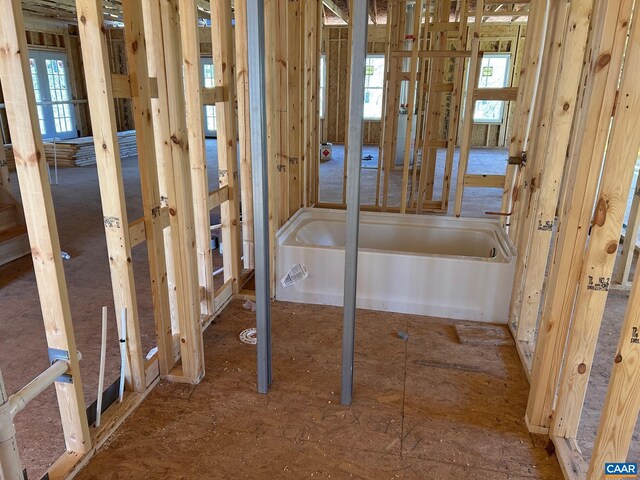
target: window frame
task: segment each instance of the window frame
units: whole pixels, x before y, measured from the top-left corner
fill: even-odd
[[[326,116],[327,102],[326,88],[327,78],[327,55],[321,53],[318,67],[319,81],[318,89],[319,111],[319,116],[320,120],[324,120]]]
[[[473,112],[473,123],[481,125],[500,125],[504,123],[506,110],[506,100],[476,100]],[[482,73],[482,63],[485,59],[498,58],[503,58],[507,59],[505,75],[502,87],[483,87],[478,84],[478,89],[487,88],[507,88],[511,85],[512,62],[513,60],[510,52],[485,52],[480,65],[480,73]],[[494,104],[500,104],[500,119],[479,119],[475,117],[478,111],[477,106],[479,102]]]
[[[373,53],[371,54],[367,53],[365,61],[365,69],[367,66],[367,61],[372,58],[382,59],[383,63],[382,74],[382,86],[378,87],[368,87],[365,85],[364,91],[366,96],[367,90],[380,90],[383,94],[382,98],[384,98],[384,86],[385,78],[386,64],[385,55],[383,54]],[[381,122],[384,114],[384,104],[381,104],[380,108],[380,112],[379,116],[366,116],[363,110],[363,120],[371,122]],[[363,101],[364,104],[364,98]]]

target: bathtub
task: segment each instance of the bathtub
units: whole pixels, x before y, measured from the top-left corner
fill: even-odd
[[[506,324],[515,267],[515,247],[496,220],[362,212],[360,222],[357,294],[357,307],[361,308],[455,319]],[[302,303],[342,306],[344,281],[345,211],[309,208],[300,210],[276,233],[276,269],[277,277],[276,296],[278,300]],[[305,268],[307,276],[286,287],[279,281],[297,263]]]

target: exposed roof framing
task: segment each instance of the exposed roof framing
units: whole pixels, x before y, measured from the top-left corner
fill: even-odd
[[[346,8],[339,7],[333,0],[323,0],[323,4],[325,7],[327,9],[336,16],[346,23],[348,23],[348,16],[346,12]]]
[[[25,16],[45,17],[53,20],[57,20],[72,23],[76,22],[76,13],[75,0],[22,0],[22,5]],[[122,22],[122,9],[121,0],[103,0],[105,21],[111,23]],[[202,17],[208,17],[210,12],[209,4],[209,0],[197,0],[199,10]]]
[[[23,10],[26,16],[43,17],[64,22],[75,23],[76,19],[75,0],[22,0]],[[485,22],[513,22],[528,14],[528,6],[529,0],[485,0]],[[325,23],[330,24],[348,23],[349,17],[349,9],[348,0],[323,0]],[[368,0],[369,21],[375,24],[386,23],[386,14],[389,2],[394,0]],[[103,0],[105,22],[115,24],[122,21],[122,11],[121,0]],[[200,18],[208,20],[210,12],[209,0],[196,0],[200,11]],[[452,0],[452,17],[457,13],[459,0]],[[475,10],[475,0],[469,1],[471,11]],[[441,0],[429,0],[426,5],[432,5]],[[486,16],[488,12],[492,12],[490,16]]]

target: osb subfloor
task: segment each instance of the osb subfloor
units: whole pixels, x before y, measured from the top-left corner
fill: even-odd
[[[92,403],[96,397],[100,336],[100,307],[107,304],[110,309],[109,341],[106,385],[118,377],[119,359],[112,295],[96,171],[95,167],[60,169],[60,184],[52,188],[62,247],[73,257],[64,264],[78,349],[83,353],[81,368],[86,403]],[[48,366],[44,330],[31,259],[25,257],[0,268],[0,366],[9,394],[13,393]],[[39,478],[49,464],[64,452],[64,444],[54,389],[50,388],[17,416],[18,441],[23,465],[28,468],[29,478]],[[283,400],[285,390],[300,391],[302,386],[295,384],[306,378],[315,385],[332,385],[322,391],[337,393],[339,374],[337,349],[320,369],[310,370],[309,377],[292,378],[284,385],[283,369],[296,367],[304,356],[293,356],[298,360],[287,362],[279,351],[286,343],[280,341],[287,336],[286,316],[274,318],[276,350],[276,382],[269,397],[255,397],[253,384],[255,377],[253,370],[246,377],[240,374],[242,391],[237,392],[223,387],[228,384],[216,383],[216,395],[224,397],[223,404],[234,395],[247,395],[256,409],[263,405],[279,406],[276,401],[303,406],[316,396],[316,388],[302,396],[302,403],[288,396]],[[610,292],[578,440],[588,456],[596,431],[628,294],[623,292]],[[143,347],[146,351],[155,344],[148,269],[144,245],[134,249],[133,260]],[[123,175],[130,221],[142,216],[139,178],[136,158],[123,159]],[[247,314],[236,309],[225,313],[220,327],[214,326],[207,333],[207,355],[221,355],[217,345],[212,347],[213,335],[226,327],[232,334],[223,344],[235,339],[240,328],[251,324]],[[484,216],[484,211],[499,204],[499,195],[490,189],[470,189],[465,199],[466,214]],[[430,391],[430,384],[444,377],[450,389],[455,375],[476,376],[480,373],[427,366],[409,369],[409,380],[420,371],[425,371],[424,392]],[[517,410],[513,413],[515,421],[521,422],[527,388],[519,373],[515,374],[518,364],[515,355],[508,365],[517,381],[512,385],[503,378],[503,387],[516,391]],[[378,384],[366,385],[364,374],[366,365],[374,369],[380,368],[359,355],[355,411],[366,390],[378,389]],[[217,368],[218,358],[210,357],[207,379],[193,391],[196,399],[213,382],[229,381]],[[425,406],[438,407],[432,417],[451,407],[453,415],[460,415],[464,405],[445,403],[445,392],[441,396],[422,399]],[[451,425],[444,423],[444,429],[434,427],[433,431],[443,432],[445,445],[450,445],[454,438],[461,442],[458,453],[476,448],[478,434],[469,441],[446,431]],[[210,183],[213,189],[217,182],[216,141],[207,141]],[[387,314],[375,314],[385,319],[374,334],[386,338],[394,335],[392,323],[387,327],[384,321],[398,322],[400,317]],[[332,462],[339,462],[349,450],[344,451],[345,433],[339,430],[339,446],[325,451]],[[337,324],[325,331],[326,343],[336,350],[341,341]],[[323,179],[341,178],[341,166],[323,162]],[[463,347],[459,345],[446,352],[448,360],[439,357],[438,362],[461,362],[459,353]],[[153,394],[152,403],[170,394],[171,388],[163,385]],[[636,434],[629,459],[640,458],[640,438]],[[367,173],[363,172],[363,192],[376,191]],[[478,385],[462,383],[456,386],[460,392],[476,390]],[[252,352],[243,360],[248,367],[236,366],[226,368],[254,368]],[[422,342],[427,359],[434,355],[430,342]],[[416,348],[417,333],[412,331],[407,348]],[[366,462],[368,466],[384,461],[390,457],[382,455]],[[494,160],[498,164],[504,156],[503,151],[493,151]],[[483,399],[475,408],[494,409],[487,401]],[[496,431],[496,425],[485,416],[488,432]],[[341,191],[341,183],[329,186],[334,195]],[[239,315],[237,324],[223,320],[230,315]],[[246,351],[247,347],[234,345],[231,351]],[[488,161],[492,151],[484,150],[481,156]],[[245,435],[241,441],[253,449],[256,443],[249,443]],[[379,355],[375,348],[369,348],[366,355]],[[291,449],[300,448],[296,442],[287,441]],[[474,164],[474,155],[470,169],[485,170]],[[497,383],[496,377],[487,376],[487,382]],[[364,341],[368,334],[364,332],[357,341]],[[334,318],[340,317],[340,312],[332,309]],[[17,193],[17,181],[14,173],[12,178]],[[390,378],[382,369],[379,377]],[[326,310],[310,306],[312,312]],[[336,409],[337,395],[330,405]],[[473,417],[464,422],[480,422]],[[436,468],[427,463],[425,469],[430,470]],[[473,475],[472,470],[467,469],[465,476]],[[255,458],[261,459],[269,456],[258,454]],[[368,318],[373,312],[362,312]],[[244,456],[247,462],[254,461],[248,456]],[[215,261],[219,266],[220,258],[216,255]],[[429,423],[436,426],[437,418]],[[522,460],[527,465],[536,463]],[[237,465],[235,460],[228,465]]]
[[[256,347],[240,343],[239,332],[255,324],[254,314],[243,310],[241,301],[234,301],[205,333],[206,377],[198,387],[161,383],[115,436],[76,478],[83,479],[127,479],[160,478],[189,479],[287,478],[378,479],[400,478],[413,479],[562,479],[555,456],[549,457],[542,443],[535,444],[523,421],[528,385],[512,341],[495,341],[495,332],[488,331],[489,346],[481,337],[478,342],[460,343],[453,322],[424,317],[368,311],[357,311],[354,401],[350,408],[340,405],[341,308],[276,302],[273,306],[273,387],[267,395],[256,394]],[[406,341],[398,337],[397,332],[409,333]]]
[[[329,203],[341,203],[343,190],[344,154],[344,145],[334,143],[332,159],[320,163],[319,201]],[[462,216],[490,218],[484,212],[491,211],[500,211],[502,199],[502,189],[473,187],[465,187],[462,208]],[[500,148],[473,148],[469,155],[468,174],[477,174],[505,175],[506,161],[508,157],[508,150]],[[361,205],[375,205],[378,158],[378,146],[363,146],[363,157],[373,157],[362,162],[361,181]],[[403,174],[401,165],[390,172],[389,181],[388,206],[399,207],[401,200],[402,180]],[[438,149],[434,184],[433,199],[440,199],[442,195],[446,150]],[[451,177],[451,187],[449,193],[449,201],[448,214],[452,215],[454,204],[458,166],[459,149],[456,149]]]
[[[109,309],[108,342],[105,385],[109,385],[118,378],[120,365],[115,316],[96,166],[59,169],[59,184],[51,186],[62,251],[70,253],[71,259],[63,261],[77,346],[83,357],[80,366],[87,406],[96,400],[97,394],[100,348],[101,306],[106,305]],[[8,393],[12,394],[48,367],[47,346],[31,257],[27,256],[0,267],[0,367]],[[16,418],[17,436],[22,462],[28,471],[29,478],[40,478],[48,466],[64,452],[64,441],[54,387],[50,387],[32,402]],[[143,351],[147,352],[156,344],[147,255],[145,245],[133,249],[132,255]],[[129,221],[139,219],[143,213],[137,157],[122,159],[122,169]],[[215,141],[208,141],[209,179],[212,190],[218,183]],[[215,269],[222,265],[222,258],[217,251],[213,254]],[[14,171],[11,176],[14,193],[19,194],[18,181]]]

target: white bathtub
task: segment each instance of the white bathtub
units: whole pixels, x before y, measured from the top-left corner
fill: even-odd
[[[506,324],[515,265],[515,248],[497,221],[481,219],[458,219],[449,217],[362,212],[360,228],[357,297],[358,308]],[[312,208],[299,210],[276,234],[277,247],[276,258],[278,279],[282,278],[294,264],[302,264],[308,272],[308,277],[287,287],[277,282],[276,299],[285,301],[342,306],[343,302],[344,273],[345,211]]]

